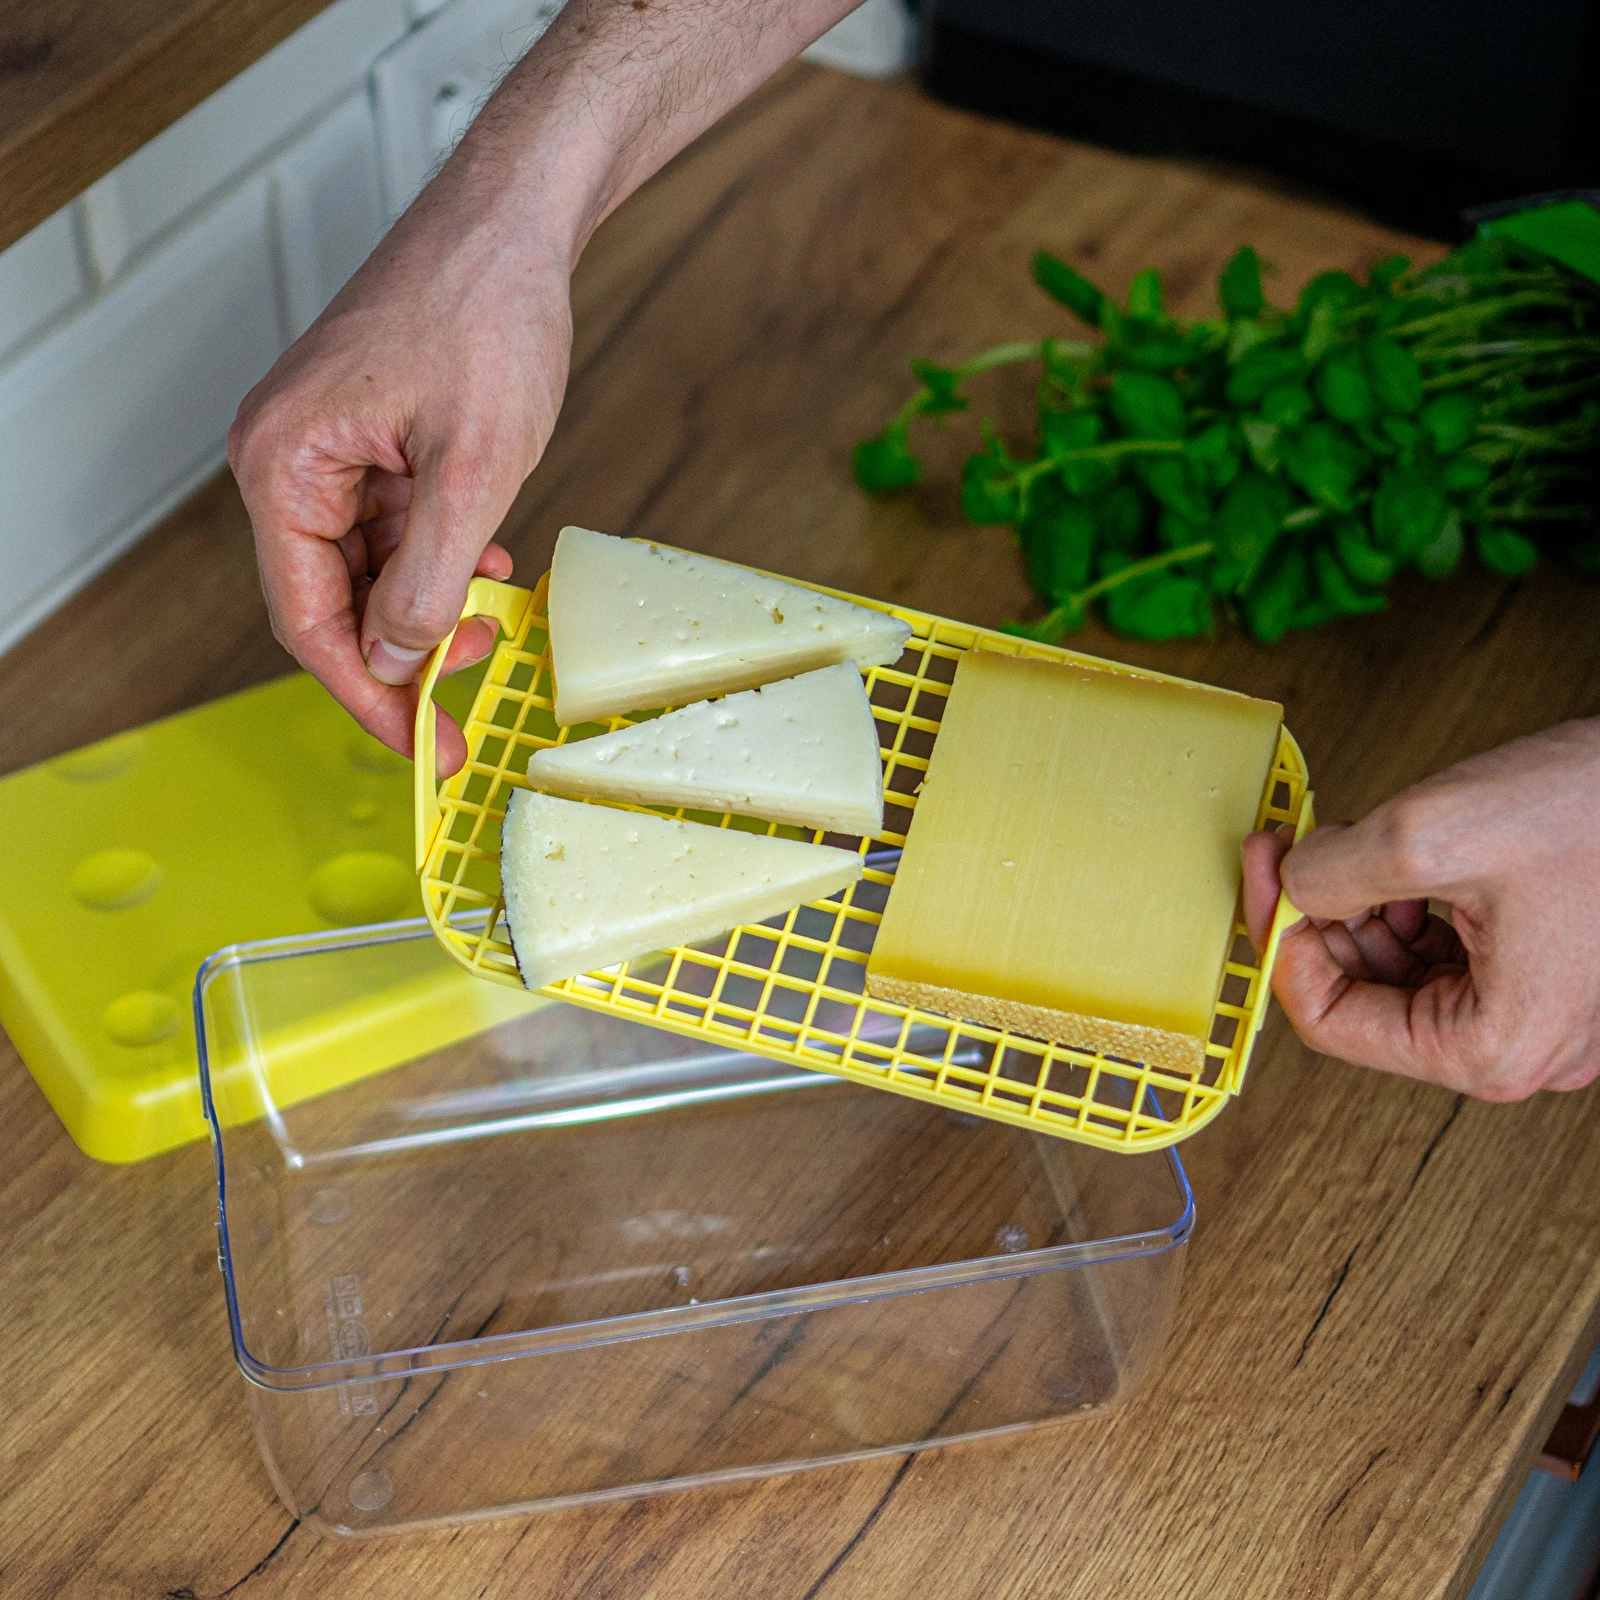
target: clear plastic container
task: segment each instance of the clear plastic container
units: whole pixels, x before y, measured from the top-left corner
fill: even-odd
[[[234,1344],[267,1472],[291,1512],[327,1533],[361,1537],[895,1453],[1104,1412],[1126,1400],[1168,1337],[1194,1207],[1176,1151],[1120,1156],[692,1042],[666,1032],[483,985],[450,963],[422,922],[232,947],[207,962],[195,986],[202,1086],[213,1133],[220,1195],[219,1250]],[[340,1077],[354,1080],[295,1103],[295,1096]]]

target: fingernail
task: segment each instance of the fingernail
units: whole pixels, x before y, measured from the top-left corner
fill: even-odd
[[[377,681],[392,686],[402,686],[411,683],[416,675],[419,665],[429,652],[425,649],[411,649],[392,645],[376,639],[370,648],[367,659],[368,670]]]

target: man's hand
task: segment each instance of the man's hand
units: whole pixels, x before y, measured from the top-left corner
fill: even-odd
[[[1272,985],[1302,1041],[1319,1052],[1499,1101],[1518,1100],[1540,1089],[1580,1089],[1600,1075],[1600,938],[1596,937],[1596,900],[1600,893],[1600,720],[1567,723],[1468,760],[1391,798],[1360,823],[1319,828],[1293,848],[1277,834],[1252,834],[1244,848],[1246,914],[1258,950],[1263,945],[1281,884],[1305,920],[1281,942]],[[1449,905],[1451,921],[1429,913],[1429,900]]]
[[[229,437],[230,459],[253,522],[263,583],[275,635],[371,733],[409,755],[418,676],[425,655],[455,627],[471,576],[510,577],[511,557],[490,539],[551,434],[565,379],[570,339],[566,262],[474,214],[470,185],[443,185],[413,209],[318,321],[245,400]],[[493,624],[477,619],[459,630],[447,670],[478,660],[493,646]],[[466,750],[459,728],[440,716],[438,759],[443,774],[458,769]]]
[[[229,456],[251,519],[274,633],[371,733],[408,756],[423,657],[456,625],[471,576],[509,577],[510,555],[490,540],[549,440],[565,387],[571,342],[569,274],[595,228],[645,177],[856,4],[854,0],[571,0],[495,94],[443,169],[322,316],[245,399],[229,436]],[[493,625],[477,618],[459,628],[447,671],[483,657],[493,645]],[[437,760],[442,775],[457,770],[466,755],[460,729],[440,715]]]

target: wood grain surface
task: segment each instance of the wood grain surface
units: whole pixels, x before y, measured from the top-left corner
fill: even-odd
[[[0,250],[15,241],[322,10],[329,0],[6,0],[0,8]]]
[[[1187,1146],[1200,1207],[1173,1343],[1152,1384],[1121,1413],[1008,1441],[360,1546],[321,1540],[282,1511],[254,1454],[216,1276],[210,1154],[195,1146],[126,1170],[93,1164],[74,1149],[12,1052],[0,1049],[0,1592],[10,1597],[394,1596],[816,1600],[918,1596],[1429,1600],[1463,1595],[1600,1326],[1600,1090],[1497,1108],[1311,1056],[1275,1016],[1240,1104]],[[1161,265],[1179,310],[1204,310],[1217,268],[1245,240],[1275,265],[1280,298],[1324,266],[1360,267],[1408,242],[1359,219],[1216,172],[1110,156],[931,106],[912,91],[796,66],[697,144],[604,228],[578,274],[572,388],[553,443],[510,518],[506,535],[525,579],[540,572],[563,521],[654,537],[990,625],[1030,604],[1008,538],[962,525],[951,486],[966,440],[959,418],[937,444],[926,488],[890,504],[869,503],[849,483],[848,451],[906,392],[904,361],[1066,327],[1027,281],[1027,256],[1041,242],[1119,290],[1140,266]],[[1509,584],[1472,571],[1448,584],[1402,583],[1390,610],[1261,647],[1239,638],[1138,647],[1089,628],[1083,647],[1280,699],[1309,759],[1324,818],[1350,816],[1463,755],[1600,706],[1600,592],[1546,570]],[[226,479],[207,488],[0,663],[0,766],[10,768],[276,674],[287,665],[268,635],[241,506]],[[998,374],[977,384],[978,405],[1021,426],[1027,386]]]

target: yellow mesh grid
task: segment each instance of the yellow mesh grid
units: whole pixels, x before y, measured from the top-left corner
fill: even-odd
[[[972,1113],[1113,1150],[1146,1150],[1171,1144],[1203,1126],[1239,1090],[1270,998],[1267,981],[1281,932],[1296,914],[1281,900],[1265,957],[1257,960],[1240,920],[1221,981],[1203,1067],[1192,1074],[1156,1068],[870,998],[865,992],[865,968],[959,656],[973,648],[1082,664],[1148,679],[1165,676],[836,591],[819,590],[896,616],[914,629],[901,660],[865,675],[885,763],[885,830],[864,840],[667,807],[627,808],[859,848],[866,859],[862,880],[839,894],[695,947],[674,948],[545,987],[547,996]],[[493,615],[503,631],[465,725],[468,760],[442,787],[434,784],[432,692],[449,640],[436,650],[423,684],[417,727],[417,861],[426,913],[439,940],[458,962],[485,979],[522,987],[504,922],[498,871],[499,830],[509,790],[526,784],[526,761],[534,750],[626,726],[636,716],[562,729],[554,722],[551,667],[545,625],[546,575],[534,591],[476,579],[462,615]],[[1289,823],[1301,836],[1312,821],[1305,763],[1293,737],[1284,729],[1258,812],[1257,827]]]

